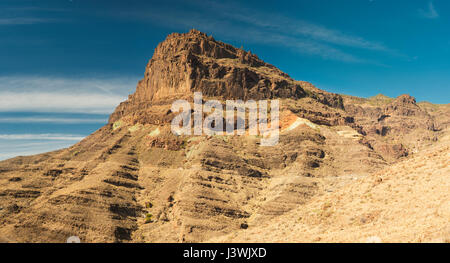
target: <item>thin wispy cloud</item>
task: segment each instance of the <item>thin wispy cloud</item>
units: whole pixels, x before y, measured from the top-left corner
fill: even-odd
[[[69,124],[102,124],[107,122],[107,118],[105,119],[80,118],[68,118],[46,117],[47,118],[39,117],[13,117],[15,118],[9,117],[0,117],[0,123],[46,123]]]
[[[16,17],[14,18],[0,18],[0,25],[28,25],[42,23],[47,23],[53,21],[49,19],[38,18],[30,17]]]
[[[171,12],[169,15],[162,12],[155,12],[150,14],[142,13],[141,15],[133,14],[133,19],[140,17],[146,20],[150,20],[158,24],[165,19],[171,22],[163,24],[175,29],[180,27],[187,28],[195,28],[207,32],[213,32],[214,36],[218,36],[227,40],[244,41],[249,43],[264,44],[276,46],[280,46],[293,49],[298,53],[317,56],[327,60],[334,60],[353,63],[363,63],[365,60],[331,46],[325,43],[321,43],[312,39],[305,38],[283,34],[283,32],[271,32],[264,28],[258,27],[257,25],[243,26],[242,23],[232,23],[225,21],[216,21],[212,19],[184,13],[185,12],[177,13]]]
[[[240,13],[242,12],[228,12],[223,15],[229,18],[268,30],[275,32],[282,33],[286,35],[296,36],[332,44],[343,46],[372,50],[386,51],[388,48],[382,44],[364,39],[364,38],[348,34],[316,24],[306,21],[299,20],[277,15],[258,12]]]
[[[431,0],[428,4],[427,9],[420,9],[419,12],[422,17],[429,19],[436,19],[440,17],[440,16],[432,1]]]
[[[258,43],[264,43],[268,45],[281,46],[291,49],[296,53],[300,53],[317,56],[329,60],[335,60],[352,63],[365,63],[369,61],[367,61],[333,47],[324,43],[320,43],[305,39],[300,39],[290,36],[279,34],[274,33],[268,38],[266,33],[258,31],[252,31],[245,34],[240,34],[235,36],[236,38],[240,37],[240,39],[245,41],[250,42],[254,41]],[[224,33],[224,35],[233,38],[235,37],[229,33]]]
[[[34,12],[66,12],[69,10],[65,8],[57,8],[38,6],[14,6],[12,7],[7,7],[1,8],[5,11],[10,13],[11,12],[19,13]]]
[[[140,18],[146,20],[150,19],[156,23],[164,20],[164,17],[169,18],[170,24],[165,23],[165,26],[170,26],[176,29],[177,27],[194,28],[207,32],[213,32],[215,36],[219,36],[225,40],[243,41],[248,43],[263,44],[274,46],[280,46],[291,49],[296,53],[317,56],[327,60],[334,60],[352,63],[365,63],[369,62],[332,46],[327,43],[319,42],[312,39],[305,38],[284,34],[281,32],[271,32],[255,25],[246,26],[242,26],[242,23],[234,24],[229,22],[229,20],[209,20],[211,19],[194,13],[176,12],[173,11],[169,13],[163,12],[141,13],[140,11],[137,13],[132,13],[133,18]]]
[[[185,28],[195,28],[202,31],[211,32],[216,36],[226,40],[243,41],[250,43],[264,44],[289,48],[298,53],[319,57],[326,60],[333,60],[351,63],[358,63],[381,64],[362,58],[348,50],[352,48],[384,53],[396,56],[404,56],[377,41],[370,41],[362,37],[347,33],[308,21],[300,20],[272,13],[268,14],[236,3],[229,3],[225,4],[214,1],[191,1],[190,3],[195,6],[197,11],[180,10],[173,6],[169,8],[154,7],[150,10],[143,8],[139,10],[124,10],[113,14],[130,19],[137,19],[157,23],[174,29]]]
[[[30,92],[38,90],[40,91],[59,92],[67,93],[68,92],[81,93],[85,92],[92,93],[103,93],[121,95],[127,94],[135,88],[140,76],[116,77],[112,76],[88,77],[60,77],[24,75],[17,75],[13,76],[0,76],[0,91],[25,91]]]
[[[52,93],[37,91],[35,92],[0,92],[0,111],[6,112],[15,111],[51,112],[69,112],[92,113],[105,113],[112,112],[115,106],[127,98],[126,97],[84,93],[85,94],[67,93]]]
[[[5,152],[0,152],[0,161],[3,160],[5,160],[19,156],[28,156],[40,153],[52,151],[50,150],[56,150],[46,145],[38,149],[34,150],[15,151]]]
[[[39,77],[20,76],[14,77],[0,77],[0,112],[28,111],[37,112],[66,112],[89,113],[107,114],[111,113],[118,104],[126,99],[128,95],[134,90],[137,82],[137,78],[118,78],[78,79]]]
[[[56,140],[61,141],[59,140],[66,141],[78,141],[82,140],[85,136],[80,135],[64,134],[0,134],[0,140]]]
[[[226,20],[233,20],[237,22],[241,25],[244,24],[248,25],[251,29],[255,28],[265,34],[267,38],[280,35],[290,40],[294,43],[308,43],[317,47],[313,49],[306,49],[307,52],[315,56],[318,49],[323,58],[328,59],[341,60],[345,62],[364,63],[373,63],[372,61],[362,58],[358,58],[354,55],[345,51],[341,50],[341,47],[350,48],[354,48],[371,51],[377,51],[396,56],[406,57],[399,52],[388,47],[383,43],[376,41],[368,40],[362,37],[309,21],[301,20],[274,13],[268,13],[248,8],[239,4],[230,5],[214,1],[208,2],[210,10],[224,10],[220,15]],[[291,43],[285,42],[285,45],[291,45]]]
[[[62,22],[61,18],[57,18],[53,15],[63,12],[67,12],[67,9],[60,8],[56,8],[33,6],[22,6],[9,6],[0,8],[0,25],[6,26],[11,25],[28,25],[37,24],[58,22]]]
[[[12,135],[7,139],[0,139],[0,160],[4,160],[10,158],[18,156],[25,156],[57,150],[69,147],[78,141],[82,139],[81,135],[76,138],[77,135],[69,135],[62,134],[58,135],[47,135],[47,139],[34,139],[40,136],[29,135],[31,136],[24,136],[29,139],[11,139],[17,137],[25,137],[22,135]],[[52,137],[58,137],[57,140],[49,139]],[[67,140],[63,140],[64,137],[68,137]]]

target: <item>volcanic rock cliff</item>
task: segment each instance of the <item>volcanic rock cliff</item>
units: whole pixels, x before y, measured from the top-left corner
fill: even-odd
[[[37,242],[65,242],[69,236],[79,236],[82,242],[194,242],[207,241],[219,236],[242,235],[242,231],[255,229],[264,223],[286,217],[292,211],[301,210],[316,199],[352,185],[359,179],[369,180],[372,175],[395,163],[400,163],[426,148],[432,146],[446,136],[450,122],[449,106],[418,103],[410,96],[404,95],[394,99],[381,96],[366,99],[330,93],[319,89],[307,82],[294,80],[275,67],[262,61],[254,54],[221,42],[199,31],[192,30],[183,34],[173,33],[158,45],[145,70],[144,78],[138,83],[135,93],[117,107],[108,124],[72,147],[49,153],[25,157],[18,157],[0,162],[0,241]],[[259,136],[177,136],[171,132],[170,123],[176,113],[170,111],[173,100],[181,98],[191,100],[194,91],[201,91],[205,99],[280,99],[280,139],[278,145],[261,148]],[[329,218],[328,204],[323,202],[324,209],[304,211],[306,216]],[[358,226],[370,228],[370,220],[363,219]],[[366,218],[377,217],[376,213],[360,216]],[[415,224],[409,224],[414,237]],[[325,220],[322,229],[331,222]]]
[[[158,102],[177,97],[184,97],[196,91],[202,92],[204,96],[231,99],[253,100],[277,98],[286,98],[297,99],[309,96],[329,106],[343,108],[342,99],[339,95],[326,92],[316,89],[309,83],[301,81],[295,81],[275,67],[261,60],[254,54],[221,42],[214,40],[214,38],[196,30],[192,30],[186,34],[174,33],[168,36],[166,40],[158,45],[146,68],[144,78],[138,84],[135,93],[129,97],[128,101],[122,103],[111,117],[112,122],[132,112],[140,111]]]

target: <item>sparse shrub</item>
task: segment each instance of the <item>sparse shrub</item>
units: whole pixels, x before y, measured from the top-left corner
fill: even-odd
[[[113,123],[113,128],[112,126],[113,130],[115,130],[121,127],[122,125],[122,121],[120,120],[118,121],[117,121]]]
[[[147,213],[145,217],[145,223],[147,224],[148,223],[152,223],[153,222],[152,218],[152,214],[148,213]]]

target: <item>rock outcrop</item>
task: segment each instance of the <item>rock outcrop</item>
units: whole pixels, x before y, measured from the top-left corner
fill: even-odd
[[[186,34],[175,33],[168,36],[166,40],[158,45],[151,60],[146,67],[144,80],[140,81],[134,94],[130,99],[138,101],[153,101],[176,95],[183,95],[197,91],[202,92],[205,96],[244,99],[265,99],[277,97],[284,98],[300,98],[307,95],[300,84],[294,82],[290,77],[273,66],[262,61],[256,55],[215,40],[214,38],[196,30],[192,30]]]
[[[404,94],[392,99],[382,95],[367,99],[356,99],[347,98],[345,106],[347,113],[355,117],[355,123],[361,127],[362,134],[365,134],[365,142],[376,151],[382,155],[386,160],[393,161],[397,160],[419,150],[423,145],[427,145],[436,140],[436,118],[431,115],[428,111],[417,104],[415,98],[409,95]]]
[[[188,33],[181,34],[175,33],[170,35],[156,47],[154,54],[146,67],[144,77],[138,84],[135,93],[129,97],[129,100],[121,104],[112,116],[110,121],[115,121],[121,117],[130,113],[138,111],[165,100],[180,97],[184,97],[196,91],[200,92],[207,97],[216,97],[224,99],[231,99],[254,100],[280,98],[300,99],[306,97],[311,97],[319,102],[330,106],[339,108],[343,107],[342,99],[339,95],[319,90],[307,82],[294,80],[285,73],[275,67],[261,60],[254,54],[216,40],[212,37],[196,30],[192,30]]]
[[[432,105],[421,106],[411,97],[406,95],[393,99],[382,96],[366,99],[335,94],[320,90],[310,83],[291,79],[288,75],[249,52],[215,40],[210,36],[195,30],[182,34],[171,34],[157,48],[146,68],[144,77],[138,84],[135,93],[117,107],[108,124],[73,146],[59,151],[26,157],[20,157],[0,162],[0,235],[3,240],[15,242],[65,242],[68,237],[76,235],[84,242],[200,242],[242,231],[251,231],[266,222],[283,218],[292,211],[305,211],[304,215],[295,218],[295,223],[317,216],[325,220],[334,213],[328,201],[323,203],[320,209],[302,210],[313,200],[330,193],[336,192],[360,178],[366,178],[387,166],[410,157],[415,151],[435,142],[443,136],[450,118],[436,118],[449,113],[448,107]],[[255,100],[276,98],[280,100],[280,135],[278,145],[260,148],[260,138],[251,135],[233,136],[179,136],[172,133],[170,123],[175,114],[171,110],[171,103],[178,98],[191,99],[194,91],[201,91],[205,99],[213,98],[222,101],[229,99]],[[370,216],[362,215],[363,220],[369,220]]]

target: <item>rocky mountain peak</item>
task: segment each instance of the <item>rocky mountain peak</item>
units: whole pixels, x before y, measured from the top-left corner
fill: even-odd
[[[398,96],[394,102],[396,103],[403,104],[416,104],[416,99],[408,94],[405,94]]]
[[[385,107],[385,113],[387,114],[405,116],[410,116],[427,115],[426,112],[421,109],[416,103],[416,99],[413,97],[409,95],[405,94],[399,96],[393,101]]]
[[[168,36],[165,41],[160,43],[155,50],[153,60],[164,59],[182,54],[196,55],[199,56],[217,59],[237,59],[240,63],[252,66],[272,66],[259,59],[256,55],[251,53],[250,51],[246,51],[241,48],[237,48],[225,43],[216,40],[211,36],[192,28],[188,33],[173,33]]]
[[[135,93],[130,99],[140,102],[160,100],[164,98],[189,94],[195,91],[201,91],[204,95],[217,97],[247,99],[257,99],[279,97],[286,97],[299,98],[306,95],[300,83],[296,82],[287,75],[275,67],[261,60],[253,53],[216,40],[211,36],[196,30],[192,30],[187,33],[173,33],[157,46],[153,56],[146,68],[144,79],[139,82]]]
[[[129,100],[121,104],[109,120],[114,121],[128,114],[133,114],[146,108],[153,104],[190,96],[196,91],[200,92],[206,97],[214,97],[224,99],[258,100],[263,99],[284,98],[297,99],[305,97],[310,97],[322,104],[333,107],[344,108],[341,96],[323,91],[316,88],[310,83],[302,81],[295,81],[291,77],[274,66],[265,62],[250,52],[216,40],[211,36],[194,29],[186,33],[173,33],[157,46],[145,70],[144,78],[139,81],[135,93],[129,96]]]

